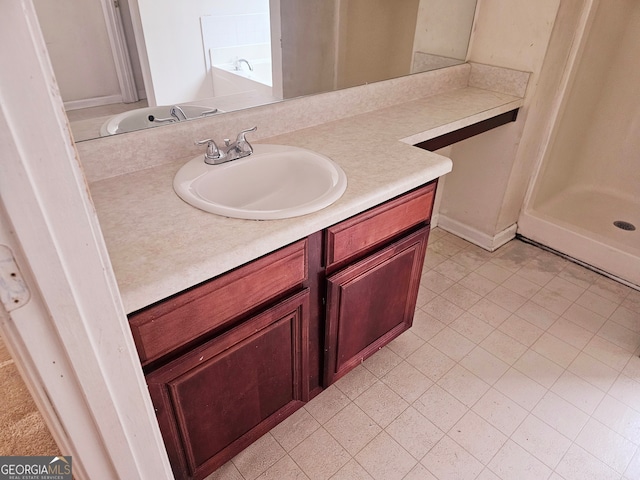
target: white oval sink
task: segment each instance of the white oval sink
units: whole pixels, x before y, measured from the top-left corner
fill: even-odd
[[[175,192],[187,203],[208,212],[234,218],[263,220],[288,218],[312,213],[328,206],[340,198],[346,189],[347,181],[344,171],[328,157],[306,149],[279,145],[254,145],[254,153],[247,157],[217,165],[205,165],[203,154],[186,163],[177,173],[173,183]]]
[[[165,122],[152,121],[148,119],[150,115],[158,119],[167,119],[172,118],[170,113],[172,106],[153,106],[127,111],[113,116],[103,123],[100,130],[100,136],[107,136],[119,133],[124,133],[173,123],[169,121]],[[179,105],[189,120],[217,114],[223,112],[218,110],[213,113],[214,107],[193,105]]]

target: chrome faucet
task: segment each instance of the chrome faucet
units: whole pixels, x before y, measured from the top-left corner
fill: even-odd
[[[175,105],[171,107],[170,112],[171,117],[175,118],[178,121],[187,120],[188,118],[183,110],[180,106],[176,105]]]
[[[245,63],[251,72],[252,70],[253,72],[253,68],[249,61],[243,58],[240,58],[236,60],[235,65],[235,70],[241,70],[240,65],[242,64],[240,63]]]
[[[231,144],[230,139],[224,139],[225,146],[220,149],[213,139],[207,139],[195,142],[196,145],[207,145],[207,150],[204,156],[204,163],[211,165],[217,165],[231,161],[249,156],[253,153],[253,148],[249,142],[245,137],[246,133],[257,131],[257,126],[254,126],[253,128],[241,131],[237,136],[236,141]]]

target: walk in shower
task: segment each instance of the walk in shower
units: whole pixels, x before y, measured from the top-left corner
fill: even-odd
[[[639,288],[640,282],[640,61],[640,4],[637,0],[587,1],[589,10],[584,32],[574,61],[569,62],[568,81],[549,141],[519,220],[519,234],[599,269]]]

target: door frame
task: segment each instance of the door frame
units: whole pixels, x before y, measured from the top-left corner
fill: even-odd
[[[73,140],[32,0],[0,0],[0,44],[16,48],[0,48],[0,64],[13,66],[0,77],[0,220],[0,243],[9,247],[29,297],[17,307],[8,303],[0,305],[0,330],[10,351],[46,422],[64,455],[72,455],[75,479],[135,478],[140,479],[169,479],[173,477],[97,217]],[[7,281],[0,281],[0,289],[7,285]]]

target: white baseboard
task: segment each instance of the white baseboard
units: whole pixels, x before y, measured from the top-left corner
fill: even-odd
[[[512,225],[493,236],[488,235],[474,228],[441,214],[439,214],[437,220],[437,226],[442,229],[448,232],[466,240],[488,251],[494,251],[511,240],[516,237],[517,224]]]
[[[118,94],[119,95],[113,95],[101,97],[97,97],[79,100],[68,101],[64,103],[65,110],[75,110],[99,106],[109,105],[111,104],[122,103],[122,96]]]

